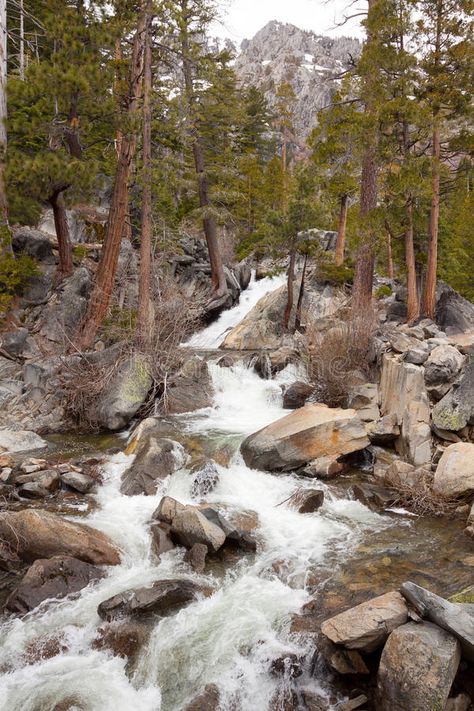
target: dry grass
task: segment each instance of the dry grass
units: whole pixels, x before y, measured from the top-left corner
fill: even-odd
[[[397,493],[399,498],[396,504],[420,516],[429,517],[454,517],[461,502],[457,499],[444,497],[434,492],[431,486],[431,480],[428,478],[421,478],[417,487],[411,487],[407,485],[400,484],[392,487]]]
[[[354,318],[351,314],[327,330],[321,332],[314,321],[309,320],[306,331],[306,354],[309,378],[315,386],[317,400],[333,407],[341,406],[347,397],[350,389],[361,377],[369,380],[372,369],[369,356],[376,324],[375,317],[371,312],[362,317]]]

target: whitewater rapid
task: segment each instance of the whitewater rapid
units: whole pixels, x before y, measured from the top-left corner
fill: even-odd
[[[12,618],[0,628],[0,709],[11,711],[52,711],[58,703],[70,700],[72,709],[95,711],[179,711],[208,684],[215,683],[221,692],[221,708],[245,711],[266,711],[278,683],[268,670],[273,659],[287,652],[303,654],[312,651],[302,641],[293,639],[289,633],[289,619],[311,598],[304,586],[309,567],[323,564],[329,555],[345,557],[362,535],[385,528],[387,519],[348,499],[336,499],[326,488],[326,502],[316,514],[300,515],[285,503],[297,487],[314,487],[314,482],[289,475],[278,476],[248,469],[237,452],[228,467],[218,466],[220,482],[206,501],[224,503],[237,510],[254,510],[259,517],[257,554],[245,555],[225,569],[198,576],[184,561],[184,550],[177,549],[155,559],[151,550],[150,519],[162,496],[169,495],[184,503],[194,503],[190,495],[191,477],[185,469],[163,481],[156,496],[123,496],[120,492],[120,476],[134,459],[122,453],[111,456],[105,468],[104,482],[96,494],[97,508],[85,521],[108,534],[122,550],[122,565],[110,568],[105,579],[81,592],[78,598],[46,603],[22,619]],[[214,596],[198,601],[168,618],[158,619],[132,677],[127,676],[125,661],[92,646],[101,622],[96,610],[100,602],[131,587],[146,586],[157,579],[185,577],[216,587]],[[264,380],[241,364],[229,369],[210,364],[216,395],[213,407],[179,419],[190,438],[207,434],[234,441],[286,414],[282,407],[281,384],[295,379],[295,371],[289,367],[273,381]],[[50,638],[60,639],[63,652],[44,661],[27,657],[33,643]],[[285,577],[277,576],[275,566],[284,564]],[[318,688],[318,680],[308,679],[308,684]]]
[[[222,312],[218,319],[201,331],[193,335],[185,345],[188,347],[205,350],[219,348],[226,336],[233,328],[239,324],[242,320],[264,296],[276,290],[286,283],[286,275],[279,275],[256,280],[256,273],[253,269],[250,283],[248,287],[240,296],[239,302],[232,308]]]

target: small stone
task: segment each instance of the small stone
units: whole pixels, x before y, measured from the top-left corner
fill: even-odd
[[[322,490],[314,489],[298,489],[291,497],[288,502],[288,506],[297,510],[301,514],[313,513],[319,509],[324,503],[324,493]]]
[[[96,482],[93,478],[84,474],[72,471],[70,471],[61,475],[61,481],[68,486],[73,489],[83,494],[87,494],[94,486]]]

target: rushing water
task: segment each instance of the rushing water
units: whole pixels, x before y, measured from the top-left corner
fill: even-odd
[[[286,651],[306,651],[288,636],[288,619],[310,598],[304,587],[307,568],[322,563],[328,554],[349,549],[365,531],[383,530],[388,521],[351,500],[335,500],[329,493],[325,504],[317,514],[303,516],[293,511],[284,503],[297,487],[312,485],[291,475],[277,476],[247,469],[238,453],[228,467],[219,467],[220,481],[207,501],[225,503],[239,510],[254,510],[259,516],[259,547],[256,555],[247,555],[220,571],[198,577],[183,561],[183,550],[177,549],[156,560],[151,553],[149,520],[164,493],[190,504],[190,476],[184,469],[164,481],[156,497],[127,497],[120,494],[120,476],[133,459],[121,453],[111,457],[105,469],[105,482],[96,495],[97,506],[86,522],[108,534],[123,551],[122,565],[108,569],[108,578],[84,590],[77,599],[49,602],[22,619],[11,618],[3,625],[0,655],[0,708],[10,711],[50,711],[65,698],[86,711],[176,711],[208,683],[216,682],[222,692],[222,709],[237,707],[243,711],[266,709],[277,684],[269,672],[270,661]],[[131,679],[127,675],[124,661],[92,646],[100,621],[97,612],[98,604],[116,593],[160,579],[182,576],[213,584],[218,590],[211,598],[198,601],[173,616],[158,620]],[[280,383],[262,380],[252,371],[240,365],[227,369],[210,366],[217,392],[214,408],[180,419],[191,437],[198,432],[235,440],[283,415]],[[47,660],[27,660],[27,652],[35,641],[53,636],[61,640],[63,652]],[[287,575],[283,582],[275,573],[272,565],[284,561]],[[279,376],[280,382],[295,377],[289,370]]]
[[[212,349],[220,346],[231,329],[241,322],[243,318],[247,315],[258,302],[262,298],[267,294],[272,292],[283,285],[286,281],[286,276],[282,275],[271,277],[266,277],[260,280],[256,280],[255,271],[252,271],[252,277],[249,286],[241,295],[238,303],[232,308],[222,312],[219,318],[202,331],[195,334],[190,339],[185,345],[195,348],[202,349]]]

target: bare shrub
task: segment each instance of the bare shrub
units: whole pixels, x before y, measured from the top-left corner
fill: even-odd
[[[391,487],[397,492],[398,496],[397,504],[420,516],[434,516],[453,517],[459,505],[459,500],[444,497],[436,493],[432,488],[432,481],[430,477],[421,477],[416,487],[401,483]]]
[[[309,319],[306,330],[306,357],[309,377],[311,382],[315,385],[315,393],[318,400],[332,407],[342,406],[346,399],[352,386],[362,378],[369,379],[371,375],[370,351],[376,324],[374,313],[370,312],[360,317],[354,317],[351,313],[347,314],[345,319],[337,322],[327,330],[322,331],[317,327],[319,322]]]

